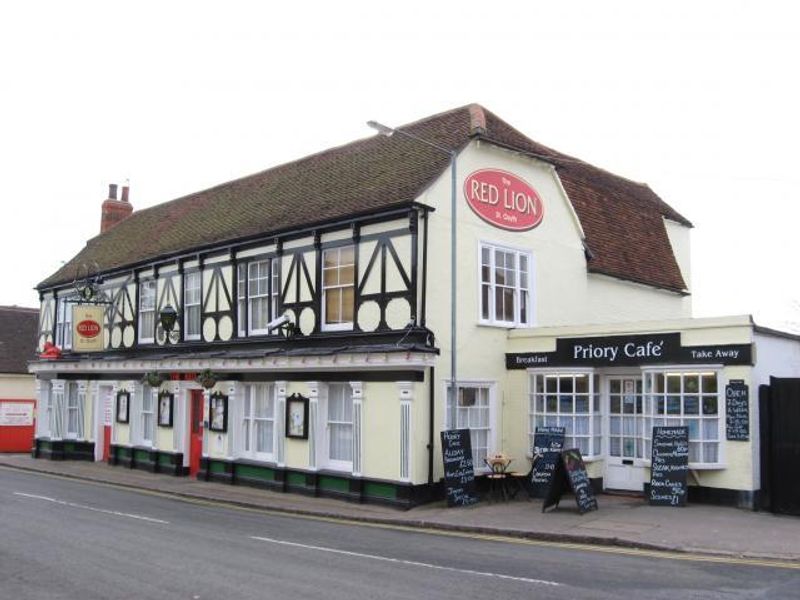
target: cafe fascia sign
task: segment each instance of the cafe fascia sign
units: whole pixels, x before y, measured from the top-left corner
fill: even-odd
[[[465,179],[464,194],[471,209],[483,220],[496,227],[512,231],[524,231],[532,229],[541,223],[544,215],[544,208],[541,198],[534,188],[523,179],[511,173],[496,169],[482,169],[473,172]]]
[[[73,350],[76,352],[95,352],[104,350],[104,336],[103,331],[104,307],[78,304],[73,306],[72,320],[73,326]]]
[[[752,344],[711,345],[699,346],[682,346],[679,332],[671,332],[662,334],[576,338],[557,338],[555,352],[506,353],[506,369],[520,369],[557,366],[633,366],[649,364],[703,364],[752,365]]]

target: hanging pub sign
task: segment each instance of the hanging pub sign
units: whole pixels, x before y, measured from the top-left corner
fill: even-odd
[[[73,332],[72,349],[76,352],[96,352],[104,350],[104,335],[103,330],[104,314],[105,310],[103,306],[77,304],[72,307],[72,326]]]
[[[483,169],[472,172],[465,180],[464,191],[467,202],[476,215],[493,226],[512,231],[524,231],[532,229],[541,223],[544,213],[542,200],[534,188],[523,179],[511,173],[496,169]]]
[[[691,346],[682,346],[680,333],[672,332],[662,334],[576,338],[557,338],[555,352],[506,353],[506,369],[515,369],[558,366],[634,366],[650,364],[699,364],[752,365],[752,344],[740,344]]]

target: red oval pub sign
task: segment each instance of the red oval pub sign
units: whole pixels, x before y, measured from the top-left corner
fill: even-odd
[[[101,329],[100,325],[96,321],[87,319],[79,322],[76,327],[77,332],[84,338],[94,338],[100,333]]]
[[[511,173],[495,169],[483,169],[472,172],[465,180],[464,191],[469,206],[483,220],[499,228],[514,231],[525,231],[533,228],[541,223],[544,213],[542,200],[534,188],[523,179]]]

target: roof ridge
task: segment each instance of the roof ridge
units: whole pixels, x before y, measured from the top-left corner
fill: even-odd
[[[0,305],[0,311],[14,311],[31,312],[38,313],[39,309],[37,308],[25,307],[14,305]]]

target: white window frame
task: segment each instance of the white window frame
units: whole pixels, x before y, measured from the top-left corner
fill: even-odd
[[[697,470],[716,470],[726,468],[725,451],[725,420],[726,410],[724,388],[723,368],[719,366],[675,365],[666,367],[642,369],[645,426],[644,431],[644,466],[651,466],[651,445],[652,427],[658,424],[675,425],[683,425],[685,418],[699,420],[700,438],[692,438],[690,431],[690,448],[692,443],[717,443],[717,462],[689,462],[689,468]],[[681,375],[681,408],[680,415],[656,415],[657,404],[655,393],[648,389],[648,375],[663,375],[664,374]],[[685,394],[684,389],[684,375],[701,375],[713,373],[716,377],[716,387],[717,411],[716,416],[704,417],[703,412],[703,396],[711,396],[714,394],[702,394],[702,390],[696,394]],[[684,414],[685,404],[684,399],[686,395],[691,396],[697,395],[699,399],[699,413],[688,417]],[[703,422],[717,419],[716,440],[706,439]],[[665,392],[664,396],[675,395]]]
[[[487,445],[487,454],[503,450],[497,446],[497,419],[496,398],[497,382],[490,380],[467,380],[461,379],[456,382],[457,388],[482,388],[487,390],[488,396],[488,415],[489,419]],[[448,400],[451,381],[446,379],[443,383],[443,404],[442,427],[445,430],[449,429],[450,421],[450,412],[448,404]],[[483,459],[487,457],[477,456],[473,447],[473,467],[476,472],[484,472],[489,470]]]
[[[139,420],[139,444],[152,447],[156,446],[156,408],[158,405],[158,388],[152,388],[148,386],[142,386],[142,393],[141,400],[138,404],[139,411],[137,417]],[[148,397],[150,410],[145,410],[145,404]]]
[[[355,270],[355,260],[357,249],[356,245],[352,244],[348,244],[322,250],[322,258],[321,262],[322,268],[322,296],[321,300],[322,304],[321,309],[322,314],[321,327],[322,331],[343,331],[352,330],[354,326],[354,321],[328,322],[327,305],[327,298],[328,290],[343,290],[349,287],[353,287],[353,308],[352,306],[353,317],[355,320],[355,293],[357,276]],[[352,267],[353,271],[353,283],[325,285],[325,272],[335,269],[340,272],[344,267]],[[337,262],[335,267],[325,268],[325,260],[327,253],[337,253]],[[353,253],[353,263],[341,263],[341,251],[351,249]],[[344,312],[343,293],[339,304],[340,310],[340,314]],[[336,280],[340,280],[339,276]]]
[[[527,369],[528,383],[528,456],[531,456],[535,431],[540,414],[536,408],[537,396],[542,395],[545,409],[541,415],[542,419],[541,426],[564,426],[570,420],[574,423],[578,417],[588,417],[589,432],[577,434],[567,430],[565,438],[565,448],[573,445],[568,438],[579,438],[588,440],[590,452],[585,453],[581,450],[582,456],[587,462],[600,459],[604,456],[603,451],[605,434],[604,429],[604,416],[602,392],[602,379],[594,369],[553,369]],[[576,392],[573,385],[573,391],[563,393],[572,397],[572,412],[562,411],[560,397],[560,378],[586,376],[588,380],[588,389],[587,394],[589,402],[588,412],[577,412]],[[546,377],[558,377],[559,381],[556,393],[556,411],[550,410],[547,404],[547,396],[554,393],[547,391]],[[544,377],[545,389],[541,394],[535,390],[534,377]]]
[[[352,472],[353,466],[353,437],[355,433],[354,413],[355,409],[353,391],[351,385],[346,382],[332,382],[327,384],[327,391],[323,408],[322,419],[323,417],[325,431],[323,453],[325,466],[330,469],[340,471]],[[331,458],[330,446],[331,444],[331,424],[347,425],[347,421],[330,421],[330,406],[331,392],[335,389],[340,388],[344,391],[345,399],[350,401],[350,414],[351,418],[349,423],[351,428],[350,444],[351,460],[340,460]]]
[[[138,293],[139,297],[138,308],[138,343],[154,343],[155,339],[156,317],[157,279],[146,279],[139,283]],[[143,316],[152,312],[153,320],[153,324],[152,331],[149,331],[149,336],[146,336],[143,327]],[[152,307],[144,308],[145,297],[144,293],[145,289],[152,290]]]
[[[72,319],[72,308],[76,297],[72,296],[67,296],[57,298],[55,344],[63,350],[72,350],[72,330],[73,326]]]
[[[237,293],[238,337],[246,337],[252,335],[266,335],[272,333],[266,327],[258,328],[253,328],[253,301],[262,298],[268,298],[268,305],[265,325],[277,316],[281,289],[280,282],[279,260],[275,258],[261,258],[244,263],[240,263],[237,267]],[[250,276],[252,269],[265,264],[267,268],[266,282],[267,288],[264,293],[254,294]],[[256,281],[263,278],[255,277]],[[247,318],[245,328],[245,313]]]
[[[263,462],[275,462],[276,444],[278,432],[277,387],[274,383],[268,382],[243,384],[241,389],[242,405],[242,410],[239,428],[241,439],[239,446],[239,457],[246,458]],[[272,421],[272,440],[270,452],[258,452],[256,438],[258,421]],[[272,415],[261,417],[256,417],[256,394],[264,392],[272,401]],[[249,411],[245,402],[245,398],[249,398]]]
[[[83,411],[80,410],[79,404],[81,400],[77,383],[73,381],[67,381],[64,385],[64,402],[65,420],[64,433],[63,437],[66,439],[79,439],[83,429],[80,421]],[[75,430],[71,430],[70,425],[70,419],[71,413],[74,413]],[[74,406],[70,405],[74,399]]]
[[[185,273],[183,283],[183,320],[184,340],[189,341],[201,340],[202,302],[202,272],[198,270]],[[196,322],[195,323],[197,333],[190,334],[190,319],[189,308],[196,308],[197,308]],[[196,301],[190,301],[189,296],[189,291],[198,293]],[[189,282],[196,278],[196,286],[194,282],[190,289]]]
[[[478,271],[477,277],[478,293],[478,322],[482,325],[510,328],[529,328],[534,326],[534,312],[533,289],[534,265],[532,252],[527,249],[481,240],[478,245],[477,261]],[[508,321],[496,318],[496,307],[495,296],[497,288],[495,266],[496,257],[495,251],[514,254],[515,285],[513,287],[514,309],[514,320]],[[489,281],[488,308],[489,319],[483,316],[483,289],[484,283],[482,274],[483,266],[483,249],[489,250],[490,261],[489,266],[490,283]],[[526,286],[522,286],[522,271],[520,265],[520,256],[526,257],[528,265]],[[524,323],[521,317],[522,309],[522,292],[527,293],[526,313],[527,319]]]

